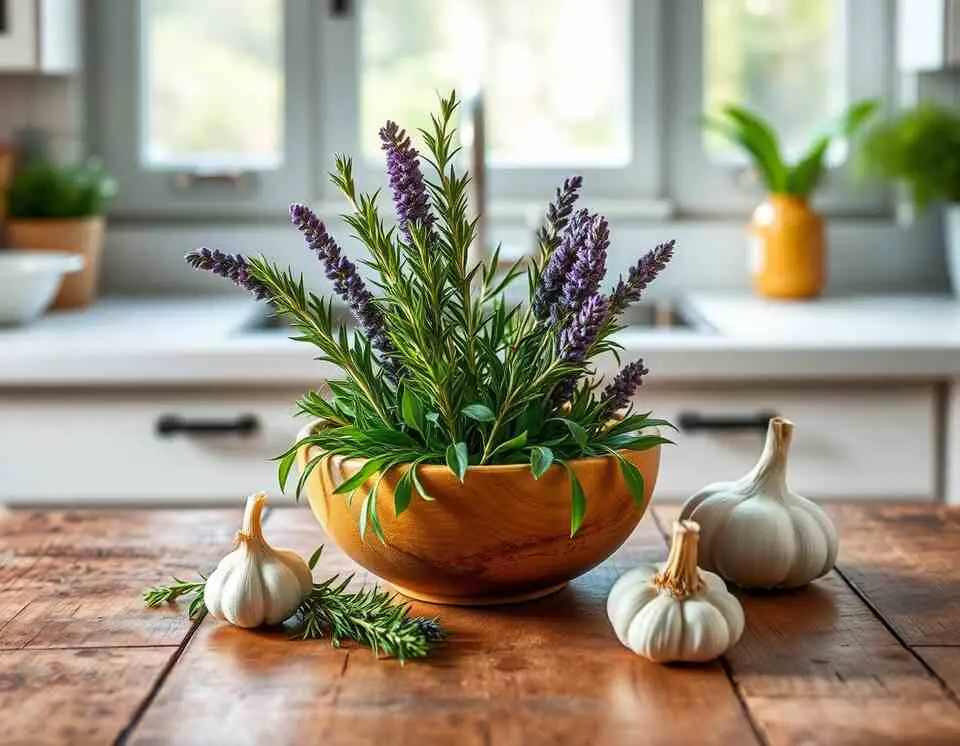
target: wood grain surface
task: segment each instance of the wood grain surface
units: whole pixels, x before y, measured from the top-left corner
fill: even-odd
[[[184,605],[150,611],[140,607],[139,590],[176,572],[191,576],[197,568],[209,568],[230,546],[241,510],[0,512],[0,744],[16,746],[39,744],[399,744],[577,746],[589,744],[960,744],[960,613],[953,598],[933,597],[957,587],[956,534],[960,511],[918,506],[830,506],[841,532],[839,570],[808,588],[779,594],[740,593],[748,623],[743,639],[721,662],[706,666],[658,666],[636,657],[618,644],[605,617],[605,595],[618,575],[638,562],[663,560],[667,551],[663,535],[677,509],[657,505],[628,542],[609,560],[552,597],[518,606],[471,609],[414,605],[415,613],[439,614],[453,635],[428,661],[377,661],[368,650],[351,646],[336,650],[324,641],[291,641],[289,629],[244,631],[206,619],[194,627],[183,618]],[[284,508],[267,515],[267,539],[307,554],[326,539],[306,508]],[[317,575],[358,571],[354,564],[329,543]],[[361,570],[354,582],[374,582]],[[921,578],[920,590],[906,578]]]

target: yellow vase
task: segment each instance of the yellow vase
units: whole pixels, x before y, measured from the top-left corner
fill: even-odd
[[[798,299],[816,297],[822,292],[826,279],[824,221],[809,205],[805,199],[791,195],[773,194],[757,207],[753,214],[750,225],[751,241],[750,263],[755,293],[765,297],[787,299]]]

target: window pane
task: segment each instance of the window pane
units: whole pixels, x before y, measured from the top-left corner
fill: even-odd
[[[481,86],[485,97],[488,157],[495,166],[623,165],[630,160],[630,72],[631,0],[369,0],[362,3],[361,30],[362,46],[361,139],[366,157],[380,158],[377,132],[387,118],[396,120],[409,131],[425,125],[424,113],[436,110],[437,93],[455,88],[462,93]]]
[[[282,36],[283,0],[141,0],[143,85],[142,124],[143,139],[142,156],[147,166],[159,168],[232,169],[270,169],[281,165],[283,153],[283,85]]]
[[[704,7],[705,68],[704,73],[704,109],[714,113],[725,103],[740,103],[756,110],[775,125],[787,155],[795,158],[825,121],[839,113],[845,102],[844,0],[706,0]],[[723,160],[737,158],[736,151],[730,144],[711,134],[704,134],[709,154]]]

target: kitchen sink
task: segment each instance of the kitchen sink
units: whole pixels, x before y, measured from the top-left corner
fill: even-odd
[[[673,330],[695,332],[711,331],[709,325],[695,313],[681,302],[671,300],[634,303],[621,317],[621,322],[631,330]],[[289,332],[290,326],[284,319],[267,312],[257,314],[241,331],[245,333]],[[333,318],[335,328],[343,323],[348,329],[356,326],[356,321],[346,306],[333,306]]]

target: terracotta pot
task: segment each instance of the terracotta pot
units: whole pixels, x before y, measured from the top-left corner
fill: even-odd
[[[82,254],[85,263],[82,271],[65,277],[51,308],[75,308],[89,305],[95,298],[99,276],[100,260],[103,246],[104,220],[102,216],[74,219],[41,219],[33,220],[11,219],[6,224],[7,242],[11,248],[63,251]]]
[[[811,209],[804,199],[791,195],[770,195],[753,213],[750,228],[752,239],[751,264],[754,288],[758,295],[772,298],[793,299],[816,297],[822,292],[826,280],[824,219]]]
[[[0,221],[3,221],[6,214],[7,204],[7,191],[12,178],[15,162],[15,152],[12,146],[6,144],[0,143]]]
[[[373,480],[360,487],[349,501],[346,494],[334,494],[336,487],[360,469],[365,460],[326,456],[304,483],[312,511],[327,533],[349,557],[408,597],[434,603],[462,605],[483,605],[520,602],[550,594],[606,559],[629,537],[642,516],[622,478],[615,458],[593,458],[570,462],[587,496],[587,513],[577,536],[570,539],[570,488],[567,473],[557,464],[536,481],[525,464],[470,467],[462,484],[444,465],[420,465],[417,475],[433,501],[425,501],[416,494],[407,510],[397,517],[394,512],[394,487],[408,466],[395,467],[380,483],[376,505],[386,541],[381,543],[370,528],[362,541],[358,527],[361,510]],[[659,468],[660,447],[642,452],[623,451],[623,456],[638,467],[644,477],[647,501],[653,492]],[[298,452],[299,470],[320,451],[307,445]]]

